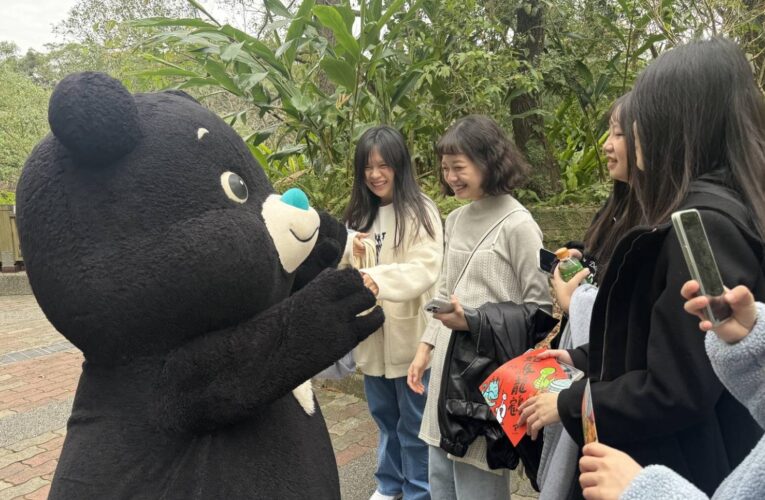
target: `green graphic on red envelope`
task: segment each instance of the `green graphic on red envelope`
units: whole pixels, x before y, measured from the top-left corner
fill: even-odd
[[[573,381],[577,380],[583,376],[583,372],[573,367],[561,364],[553,358],[537,360],[536,356],[547,349],[535,349],[527,352],[520,356],[509,361],[498,368],[481,384],[480,390],[489,407],[514,446],[518,444],[526,432],[526,425],[518,426],[520,415],[519,407],[529,398],[541,392],[558,392],[569,387]]]

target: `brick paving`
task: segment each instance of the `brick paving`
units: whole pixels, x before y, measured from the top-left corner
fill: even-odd
[[[64,339],[47,321],[31,295],[0,297],[0,499],[46,499],[66,432],[66,424],[83,359],[81,353]],[[369,415],[366,402],[357,396],[338,391],[330,387],[317,387],[316,391],[332,440],[341,479],[341,488],[344,500],[366,500],[374,489],[373,473],[377,442],[377,430]],[[512,496],[512,500],[529,500],[528,483],[514,481],[521,488]]]

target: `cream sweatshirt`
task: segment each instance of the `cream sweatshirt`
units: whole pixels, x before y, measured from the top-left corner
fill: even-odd
[[[404,222],[407,226],[406,239],[398,248],[394,248],[396,221],[396,215],[392,204],[380,207],[377,216],[368,232],[368,239],[374,243],[376,265],[360,269],[374,280],[379,289],[378,300],[385,314],[385,321],[382,327],[361,343],[354,351],[354,358],[359,369],[366,375],[390,378],[405,377],[429,318],[422,306],[432,297],[440,273],[443,255],[443,231],[440,216],[434,203],[428,197],[426,201],[427,213],[436,235],[432,239],[422,225],[417,234],[412,234],[413,217]],[[352,264],[352,238],[350,234],[340,267]]]

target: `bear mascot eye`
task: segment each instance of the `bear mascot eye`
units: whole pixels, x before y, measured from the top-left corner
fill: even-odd
[[[246,184],[242,178],[234,172],[226,171],[221,176],[221,183],[224,191],[228,198],[238,203],[243,203],[247,201],[248,197],[248,189]]]

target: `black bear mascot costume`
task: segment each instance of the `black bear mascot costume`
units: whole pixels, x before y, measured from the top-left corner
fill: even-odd
[[[320,217],[299,189],[278,196],[240,137],[225,122],[180,91],[132,95],[117,81],[99,72],[67,76],[55,89],[49,104],[50,134],[36,147],[25,165],[17,191],[19,229],[30,282],[38,302],[53,326],[83,352],[85,358],[64,445],[51,490],[51,499],[125,498],[178,499],[196,498],[339,499],[337,467],[326,427],[306,380],[353,348],[383,323],[381,309],[358,315],[375,304],[356,270],[322,270],[322,261],[333,260],[345,237],[345,229],[328,217]],[[305,286],[290,296],[297,275]]]

